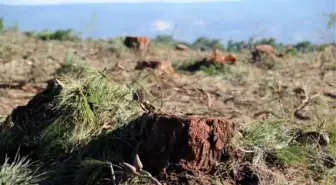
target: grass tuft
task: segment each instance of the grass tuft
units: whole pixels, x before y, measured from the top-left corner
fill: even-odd
[[[88,159],[84,161],[83,161],[80,168],[77,172],[76,176],[74,179],[74,184],[81,185],[97,185],[104,175],[106,176],[107,172],[110,179],[111,177],[111,171],[109,174],[108,172],[110,171],[105,170],[110,168],[111,163],[107,161],[102,161],[94,159]]]
[[[248,68],[241,65],[233,65],[221,63],[206,63],[202,61],[200,62],[195,62],[188,60],[182,64],[173,66],[177,69],[177,71],[184,73],[185,71],[188,72],[195,72],[199,74],[210,76],[221,76],[223,79],[231,82],[237,84],[241,83],[248,72],[246,69]]]
[[[295,165],[306,164],[308,159],[307,160],[308,150],[307,152],[306,148],[297,146],[288,146],[290,147],[283,148],[275,151],[275,154],[278,159],[282,162],[287,165]]]
[[[245,141],[248,146],[257,146],[266,149],[270,150],[275,149],[281,149],[287,146],[288,146],[292,139],[292,136],[290,136],[290,130],[288,130],[288,128],[286,124],[284,124],[285,120],[274,120],[270,119],[272,120],[266,120],[261,122],[253,123],[249,124],[248,126],[244,128],[244,135]]]
[[[79,61],[75,60],[70,52],[67,57],[65,66],[59,74],[63,74],[62,83],[64,83],[64,87],[54,100],[56,105],[54,108],[58,114],[52,121],[48,127],[42,132],[41,136],[42,146],[44,151],[55,152],[59,149],[69,151],[76,146],[84,143],[100,133],[105,129],[110,130],[117,128],[126,123],[140,113],[141,109],[136,102],[132,100],[133,96],[132,89],[125,85],[118,84],[105,75],[103,72],[98,71]]]
[[[16,156],[13,162],[10,163],[8,157],[6,157],[4,163],[1,165],[0,170],[0,184],[3,185],[38,185],[44,178],[44,174],[39,173],[37,170],[32,170],[32,163],[25,157],[21,158],[21,159],[17,156]]]

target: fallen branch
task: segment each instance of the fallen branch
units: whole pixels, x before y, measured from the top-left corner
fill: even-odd
[[[143,167],[143,165],[137,153],[134,158],[133,165],[129,164],[125,162],[122,163],[123,168],[127,175],[131,175],[130,174],[143,178],[146,178],[150,180],[153,184],[158,185],[162,185],[161,183],[148,172],[142,169]]]
[[[333,99],[336,99],[336,92],[325,91],[324,90],[323,95]]]
[[[260,111],[254,114],[253,113],[253,118],[256,118],[264,114],[270,114],[276,117],[276,118],[280,118],[282,117],[278,115],[272,111],[266,110],[262,110],[264,111]]]
[[[311,101],[320,95],[319,93],[313,94],[315,95],[309,96],[309,93],[305,90],[304,90],[305,98],[302,102],[295,110],[293,113],[296,118],[303,119],[309,119],[309,118],[302,116],[299,112],[305,108]]]
[[[207,98],[208,102],[208,107],[210,108],[212,104],[211,98],[210,94],[205,91],[204,90],[200,88],[201,89],[197,89],[199,90],[205,94]]]

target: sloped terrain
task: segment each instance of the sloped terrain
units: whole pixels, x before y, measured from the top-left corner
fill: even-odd
[[[200,67],[196,71],[185,70],[210,53],[192,50],[180,51],[169,45],[159,44],[151,44],[151,52],[147,54],[123,47],[121,37],[108,41],[42,41],[17,33],[6,33],[1,37],[0,56],[0,113],[1,117],[0,136],[0,161],[4,164],[16,164],[15,156],[25,156],[37,164],[22,167],[35,173],[27,173],[30,177],[36,173],[41,175],[41,184],[147,184],[159,182],[169,184],[335,184],[336,133],[335,110],[336,105],[335,96],[335,49],[332,45],[323,50],[291,56],[264,59],[267,67],[250,64],[251,56],[250,52],[235,53],[239,60],[233,65],[211,65]],[[171,61],[176,73],[170,74],[151,69],[135,70],[138,61]],[[133,161],[139,156],[138,162]],[[39,184],[31,182],[27,184]]]

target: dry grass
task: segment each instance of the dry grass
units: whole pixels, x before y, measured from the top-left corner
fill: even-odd
[[[131,102],[133,90],[143,93],[145,98],[164,111],[223,116],[240,125],[243,137],[237,138],[232,148],[244,154],[244,159],[231,158],[227,161],[221,161],[212,179],[218,184],[228,183],[227,178],[231,178],[230,172],[234,171],[238,173],[240,168],[245,165],[258,176],[263,184],[321,184],[330,185],[336,183],[335,168],[326,168],[325,159],[328,154],[336,158],[336,132],[335,99],[322,95],[321,90],[334,90],[336,86],[334,80],[335,57],[332,46],[322,51],[281,58],[263,58],[262,66],[249,64],[250,53],[236,53],[239,59],[234,66],[213,66],[194,73],[187,73],[177,70],[177,74],[169,76],[153,71],[134,71],[135,62],[142,59],[169,60],[173,62],[176,69],[201,59],[208,53],[195,51],[176,51],[170,46],[158,43],[153,43],[150,54],[143,55],[124,47],[121,38],[105,41],[60,42],[56,41],[41,42],[18,36],[13,39],[6,36],[1,39],[15,40],[14,45],[3,44],[0,48],[0,53],[6,64],[0,64],[5,71],[0,79],[8,81],[19,78],[23,71],[29,71],[32,67],[24,62],[32,61],[36,73],[30,73],[38,79],[46,79],[54,75],[60,76],[64,87],[55,100],[59,114],[42,133],[41,138],[43,151],[57,154],[61,150],[72,151],[77,145],[83,145],[102,133],[102,128],[106,127],[112,130],[126,123],[141,111],[139,107]],[[87,161],[78,166],[81,161],[76,161],[77,167],[70,170],[72,175],[77,174],[74,181],[78,184],[84,184],[94,179],[95,172],[102,175],[101,171],[111,163],[121,159],[111,154],[102,159]],[[318,143],[308,144],[295,142],[295,134],[296,130],[328,133],[330,141],[327,147],[322,147]],[[8,73],[10,66],[22,62],[22,69],[15,68]],[[136,177],[128,180],[125,184],[134,184],[141,180]],[[29,52],[29,48],[38,48],[32,53],[23,59]],[[15,48],[30,45],[34,47],[24,47],[17,50]],[[100,146],[96,148],[103,150],[106,146]],[[9,52],[10,47],[14,48],[13,52]],[[85,63],[79,58],[86,58]],[[71,50],[77,50],[75,55]],[[13,99],[18,99],[7,95]],[[27,99],[21,101],[25,103]]]
[[[34,167],[34,164],[29,160],[25,157],[21,158],[19,156],[15,156],[14,160],[11,162],[9,162],[10,159],[6,157],[4,162],[0,167],[0,183],[3,185],[37,185],[44,180],[45,174],[38,172],[38,168]]]

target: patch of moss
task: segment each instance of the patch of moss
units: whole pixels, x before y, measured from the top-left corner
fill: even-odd
[[[290,146],[280,149],[276,150],[275,153],[276,157],[283,163],[289,165],[293,165],[306,164],[308,160],[307,158],[308,152],[306,148],[297,146]]]

